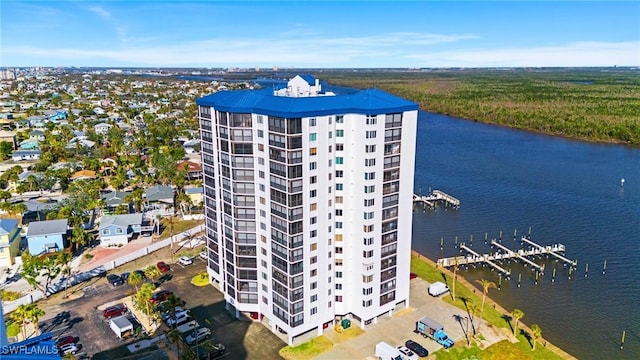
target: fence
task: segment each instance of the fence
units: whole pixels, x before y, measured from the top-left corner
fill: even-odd
[[[70,287],[98,276],[102,276],[108,271],[156,251],[165,247],[170,246],[172,238],[168,238],[157,242],[133,252],[125,255],[115,260],[111,261],[87,271],[73,275],[68,280],[67,287]],[[26,305],[37,301],[45,297],[42,291],[37,290],[14,301],[4,303],[2,307],[4,314],[10,313],[21,305]],[[177,242],[185,241],[193,235],[204,231],[204,225],[200,225],[196,227],[174,236],[173,240]],[[47,291],[48,297],[65,289],[65,281],[61,281],[48,287]]]

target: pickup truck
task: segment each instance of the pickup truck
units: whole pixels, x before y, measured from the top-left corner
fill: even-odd
[[[423,317],[416,322],[416,329],[413,331],[419,334],[426,338],[430,338],[434,340],[441,345],[446,349],[450,348],[454,345],[454,341],[447,336],[442,325],[434,320],[430,319],[426,317]]]

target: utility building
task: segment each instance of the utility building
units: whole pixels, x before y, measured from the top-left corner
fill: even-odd
[[[325,92],[318,80],[309,75],[298,75],[280,89],[221,91],[196,100],[200,124],[208,253],[208,270],[212,284],[224,292],[228,310],[238,316],[241,311],[264,320],[274,332],[286,333],[289,345],[300,335],[313,331],[319,335],[330,325],[347,318],[363,328],[381,316],[388,316],[397,308],[408,307],[415,149],[418,104],[375,89]]]

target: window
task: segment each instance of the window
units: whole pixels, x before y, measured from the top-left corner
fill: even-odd
[[[311,315],[315,315],[317,312],[317,307],[315,307],[311,309],[310,312]]]
[[[367,251],[363,251],[363,257],[365,258],[369,258],[373,257],[373,250],[369,250]]]
[[[367,153],[371,153],[375,152],[376,148],[376,145],[365,145],[365,152]]]
[[[371,299],[369,300],[363,300],[363,307],[370,307],[372,305],[372,301]]]
[[[338,229],[342,229],[343,225],[343,223],[341,222],[336,222],[335,226],[337,230]]]
[[[374,276],[372,275],[366,275],[368,276],[363,275],[362,277],[362,281],[365,283],[369,283],[373,281]]]
[[[336,130],[336,137],[344,137],[344,130]]]
[[[365,166],[369,167],[371,166],[375,166],[375,161],[376,159],[374,158],[372,159],[365,159]]]
[[[370,225],[363,225],[363,231],[366,233],[373,232],[374,230],[374,225],[372,224]]]
[[[312,290],[317,288],[317,282],[312,282],[310,287]],[[316,298],[317,300],[317,295]]]
[[[338,116],[336,116],[336,123],[344,123],[344,116],[340,115]]]
[[[335,174],[336,174],[336,178],[343,178],[344,176],[344,174],[342,170],[337,170]]]
[[[336,216],[342,216],[343,212],[343,210],[341,209],[336,209],[335,212]]]
[[[317,250],[317,243],[314,243],[310,244],[310,250],[313,251]]]
[[[336,283],[336,290],[342,290],[342,284]]]
[[[338,271],[337,273],[336,271],[336,278],[342,278],[342,274],[343,276],[342,272]]]
[[[337,184],[336,185],[336,190],[338,191],[343,190],[343,184],[339,183]]]
[[[373,245],[374,241],[374,238],[364,238],[364,245],[368,246]]]
[[[317,190],[311,190],[310,193],[310,197],[312,197],[312,198],[317,196]]]
[[[309,140],[312,141],[316,141],[317,139],[317,134],[315,133],[310,133],[309,136]]]
[[[376,138],[376,131],[366,131],[365,135],[367,139],[371,139]]]
[[[311,264],[315,264],[317,261],[317,256],[312,256],[310,260],[310,262]]]
[[[367,172],[369,173],[365,173],[364,178],[365,176],[365,180],[374,180],[375,178],[375,172]]]
[[[259,138],[263,138],[264,137],[264,133],[263,130],[258,130],[257,133]]]
[[[317,203],[314,203],[310,204],[310,211],[316,211],[317,209]]]
[[[316,126],[316,118],[310,118],[309,121],[309,126],[314,127],[312,126]]]
[[[364,192],[367,193],[371,193],[375,192],[375,185],[368,185],[370,186],[365,186],[364,188]]]
[[[312,230],[310,233],[310,237],[313,238],[317,237],[317,230]]]
[[[373,219],[374,217],[374,212],[365,212],[364,215],[364,219],[366,220]]]
[[[313,156],[317,154],[317,148],[315,147],[311,148],[310,147],[309,155]]]
[[[341,144],[336,144],[336,151],[343,151],[344,149],[344,144],[339,143]]]
[[[367,207],[374,206],[375,204],[375,199],[365,199],[364,202],[364,206]]]
[[[312,269],[310,273],[310,276],[317,276],[317,269]]]
[[[336,199],[336,203],[343,203],[343,197],[341,196],[337,196]]]
[[[317,295],[313,294],[315,295],[312,295],[310,299],[312,300],[309,302],[313,302],[317,301]]]
[[[331,139],[332,139],[333,136],[331,135],[333,134],[332,131],[329,131],[328,134],[328,138]]]
[[[342,165],[343,163],[343,157],[336,157],[336,165]]]
[[[366,120],[366,124],[369,125],[375,125],[377,123],[377,119],[376,115],[367,115]]]
[[[373,292],[373,288],[371,287],[369,288],[364,288],[363,291],[363,295],[371,295]]]
[[[309,168],[310,170],[314,170],[317,169],[317,163],[315,162],[310,162],[309,164]]]
[[[342,302],[342,297],[343,296],[339,295],[335,297],[335,301],[338,302]]]

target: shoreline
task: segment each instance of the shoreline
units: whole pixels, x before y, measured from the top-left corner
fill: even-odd
[[[547,340],[543,336],[539,340],[540,344],[544,343],[546,348],[552,351],[563,359],[577,360],[577,358]],[[411,252],[421,261],[446,274],[453,280],[453,272],[445,268],[438,267],[434,261],[412,249]],[[504,314],[510,314],[510,311],[508,311],[492,299],[489,294],[487,294],[485,304],[492,306],[498,311]],[[462,276],[457,276],[457,281],[464,286],[475,293],[478,289],[469,282]],[[520,319],[518,326],[528,332],[532,330]]]

